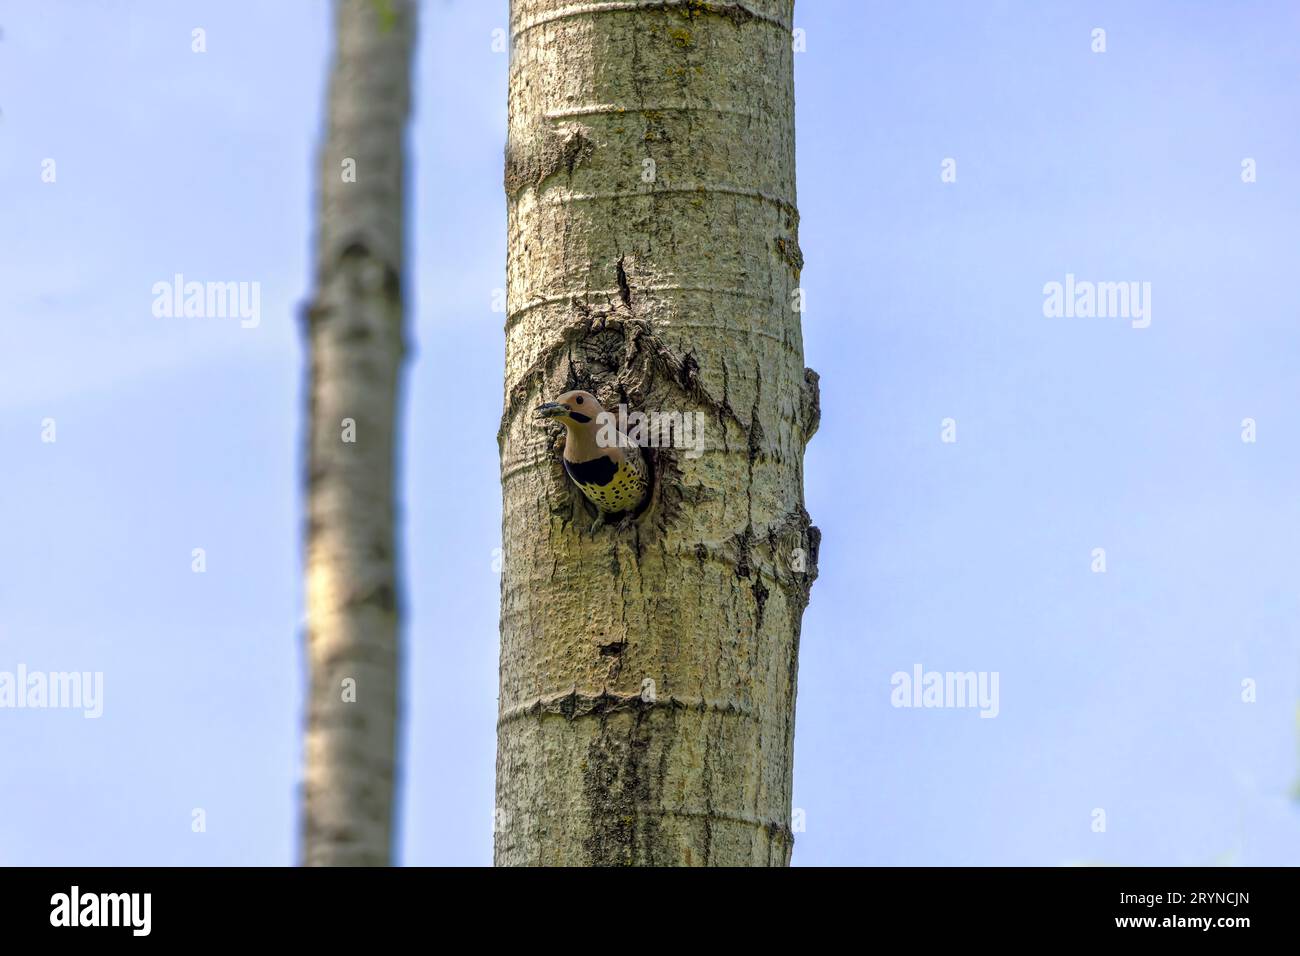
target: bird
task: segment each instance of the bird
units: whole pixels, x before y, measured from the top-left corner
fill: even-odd
[[[557,400],[537,405],[536,412],[541,419],[561,422],[566,428],[566,439],[562,458],[566,473],[597,510],[597,518],[591,529],[593,534],[602,527],[608,517],[623,514],[618,530],[625,530],[645,501],[650,489],[648,465],[639,446],[614,427],[611,414],[605,411],[592,393],[580,390],[564,392]]]

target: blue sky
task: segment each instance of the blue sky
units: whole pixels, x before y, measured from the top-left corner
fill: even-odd
[[[1291,3],[868,3],[801,0],[795,13],[808,47],[795,58],[806,362],[822,374],[823,423],[806,456],[808,508],[825,537],[801,646],[794,803],[806,815],[795,864],[1300,863],[1297,714],[1300,697],[1300,375],[1300,126],[1300,9]],[[294,861],[303,672],[298,530],[302,350],[295,316],[308,291],[314,171],[329,35],[325,0],[5,3],[0,18],[0,669],[103,671],[105,713],[0,709],[0,864],[288,864]],[[499,492],[496,440],[504,342],[492,291],[503,286],[506,55],[492,52],[492,30],[506,27],[506,2],[427,2],[421,25],[411,146],[414,359],[408,370],[403,483],[408,662],[400,859],[408,864],[490,863],[497,675]],[[260,281],[262,323],[153,317],[151,286],[178,272],[200,280]],[[1000,713],[891,707],[891,675],[913,669],[999,673]],[[1150,328],[1118,318],[1044,318],[1043,286],[1066,278],[1152,283]],[[447,395],[481,394],[457,425],[436,412]],[[192,28],[207,30],[207,53],[190,52]],[[193,548],[206,549],[207,572],[191,573]],[[191,833],[192,809],[206,811],[207,832]],[[1257,442],[1242,442],[1242,419],[1257,421]],[[1242,182],[1242,159],[1255,159],[1258,181]],[[943,419],[955,419],[957,442],[941,441]],[[40,180],[45,158],[56,159],[56,182]],[[940,181],[945,158],[956,160],[956,182]],[[1106,29],[1106,52],[1091,52],[1096,27]]]

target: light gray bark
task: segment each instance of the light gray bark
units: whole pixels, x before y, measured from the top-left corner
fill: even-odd
[[[315,292],[304,316],[310,367],[307,466],[306,577],[308,689],[301,855],[305,865],[384,865],[391,859],[399,662],[400,590],[395,529],[394,470],[400,378],[404,352],[403,263],[404,259],[403,182],[404,130],[409,109],[409,66],[415,26],[411,0],[335,0],[336,48],[329,85],[326,134],[321,153]]]
[[[820,414],[816,374],[804,369],[796,292],[801,264],[795,196],[791,1],[513,0],[506,185],[508,203],[508,297],[505,404],[500,436],[504,513],[495,859],[498,864],[784,865],[790,858],[792,752],[799,631],[816,567],[819,537],[803,506],[802,456]],[[573,387],[593,391],[605,407],[703,413],[707,425],[705,454],[656,448],[654,503],[631,530],[588,532],[592,514],[561,469],[556,434],[532,421],[532,406]]]

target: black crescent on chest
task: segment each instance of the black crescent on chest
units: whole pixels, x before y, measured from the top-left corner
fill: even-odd
[[[587,485],[606,486],[612,481],[618,470],[618,464],[608,456],[602,456],[585,462],[574,462],[564,459],[563,464],[568,475],[578,484]]]

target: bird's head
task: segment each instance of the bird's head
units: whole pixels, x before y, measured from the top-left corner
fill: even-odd
[[[536,412],[540,418],[556,420],[570,428],[580,426],[595,425],[597,418],[605,412],[593,394],[586,391],[577,390],[564,393],[556,401],[543,403],[537,407]]]

